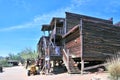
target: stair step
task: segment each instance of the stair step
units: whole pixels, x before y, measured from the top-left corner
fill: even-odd
[[[68,66],[66,61],[64,59],[63,62],[64,60],[66,64],[65,65],[67,68],[68,69],[68,73],[73,74],[80,74],[80,70],[78,68],[75,64],[75,63],[71,56],[69,58],[69,66]],[[65,56],[64,55],[64,57],[65,57]]]
[[[70,74],[80,74],[82,72],[67,72]]]

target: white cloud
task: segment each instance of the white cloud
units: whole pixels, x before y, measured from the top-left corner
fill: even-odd
[[[109,13],[119,13],[120,7],[120,5],[119,0],[112,0],[108,1],[108,2],[104,9],[104,12]]]
[[[82,5],[86,5],[86,3],[87,3],[91,0],[72,0],[73,5],[72,3],[72,5],[75,7],[78,7]]]
[[[22,25],[13,26],[5,28],[0,29],[0,32],[8,31],[12,31],[15,30],[28,28],[32,28],[40,24],[36,24],[32,22],[31,23],[27,23]]]
[[[34,21],[36,23],[41,23],[42,20],[43,24],[45,23],[49,23],[49,22],[52,18],[53,17],[63,17],[64,19],[65,15],[65,11],[71,11],[71,5],[70,7],[62,8],[55,11],[50,12],[47,14],[46,14],[35,16]]]
[[[91,0],[71,0],[71,4],[68,6],[64,7],[60,9],[58,9],[54,11],[52,11],[48,13],[40,15],[35,16],[33,20],[33,21],[23,24],[14,26],[11,26],[7,28],[0,29],[0,33],[2,31],[9,31],[23,29],[39,27],[43,24],[49,24],[49,23],[53,16],[54,17],[65,17],[65,13],[66,11],[69,12],[80,12],[80,9],[81,5],[85,5],[91,2]],[[117,1],[110,1],[109,4],[110,5],[105,7],[107,8],[103,9],[106,11],[116,12],[116,9],[111,9],[109,6],[112,6],[110,7],[115,8],[119,6],[120,6],[120,2],[119,4]],[[21,1],[21,4],[25,6],[27,4],[23,1]],[[18,1],[16,3],[18,6]]]
[[[27,41],[38,41],[40,39],[38,38],[23,38],[20,40]]]
[[[15,4],[15,7],[21,7],[21,8],[26,10],[27,11],[31,10],[30,9],[30,4],[24,0],[11,0],[14,6]]]
[[[120,5],[119,0],[112,0],[110,3],[111,6],[115,7],[119,7]]]
[[[68,11],[66,12],[72,11],[70,12],[74,11],[75,8],[83,4],[84,3],[86,2],[83,0],[72,0],[71,4],[70,5],[60,9],[53,11],[50,12],[46,14],[40,15],[35,16],[32,22],[29,22],[25,24],[13,26],[1,29],[0,28],[0,32],[5,31],[10,31],[22,29],[33,28],[34,26],[34,28],[39,26],[39,27],[43,24],[49,24],[49,23],[53,16],[54,17],[65,17],[65,12]],[[85,1],[87,2],[88,0]]]
[[[80,4],[81,6],[83,2],[84,3],[90,0],[83,1],[85,0],[72,0],[70,5],[57,10],[50,12],[46,14],[35,16],[34,21],[34,22],[39,23],[41,23],[42,20],[44,25],[44,21],[45,23],[49,23],[49,22],[52,18],[53,17],[63,17],[64,19],[65,15],[65,12],[70,12],[74,11],[74,9],[80,6]]]

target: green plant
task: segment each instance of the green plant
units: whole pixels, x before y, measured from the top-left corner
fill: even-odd
[[[0,66],[5,67],[12,67],[13,65],[12,64],[8,64],[8,61],[5,59],[1,59],[0,62]]]
[[[30,59],[37,59],[38,54],[36,54],[38,53],[34,51],[30,48],[27,48],[25,49],[18,54],[21,58],[25,60]]]
[[[108,71],[110,74],[112,80],[118,80],[118,79],[120,76],[120,56],[116,55],[118,56],[115,56],[112,58],[108,60],[107,59],[107,63],[106,67]]]

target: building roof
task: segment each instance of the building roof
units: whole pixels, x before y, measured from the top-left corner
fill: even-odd
[[[43,25],[42,26],[41,31],[50,31],[51,30],[50,25],[46,24],[45,24]]]
[[[103,19],[89,16],[79,14],[68,12],[66,12],[66,18],[69,14],[70,17],[74,19],[75,17],[79,20],[81,19],[79,18],[85,19],[91,21],[89,20],[94,21],[108,24],[113,24],[113,20],[112,19],[108,19],[107,21],[107,19]]]
[[[50,24],[52,27],[55,23],[55,19],[57,24],[58,23],[64,22],[65,18],[55,17],[53,17],[50,23]]]
[[[62,27],[64,25],[61,25],[65,22],[65,18],[53,17],[50,23],[51,30],[52,29],[53,29],[55,25],[55,22],[57,27]]]

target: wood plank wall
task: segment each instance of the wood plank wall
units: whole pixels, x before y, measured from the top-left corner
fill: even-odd
[[[114,26],[112,21],[100,19],[86,16],[69,13],[66,13],[66,25],[67,23],[66,28],[67,32],[75,26],[79,24],[80,18],[84,19],[83,20],[83,53],[84,59],[89,60],[102,60],[102,61],[109,57],[114,55],[118,52],[120,51],[120,27],[118,27]],[[70,54],[76,56],[76,57],[80,57],[80,44],[79,29],[77,30],[76,31],[65,38],[66,48],[70,49]],[[78,41],[76,45],[75,40],[77,40]]]
[[[75,56],[76,57],[80,57],[81,52],[80,54],[81,51],[80,50],[81,45],[80,47],[80,40],[81,42],[80,37],[76,37],[78,38],[73,38],[72,41],[71,41],[67,43],[66,44],[65,46],[68,50],[69,48],[70,55],[74,57]],[[73,34],[73,36],[74,36],[74,35]]]
[[[98,59],[97,58],[101,59],[101,60],[114,55],[118,52],[120,51],[120,27],[111,26],[107,25],[109,26],[103,26],[105,25],[95,23],[87,22],[85,20],[83,29],[84,43],[84,57],[89,57],[94,58]],[[92,56],[88,54],[93,54]]]
[[[113,21],[102,19],[88,16],[77,14],[66,12],[66,32],[67,32],[75,26],[79,24],[80,22],[81,17],[83,19],[87,19],[85,20],[92,21],[98,23],[109,24],[113,24]]]

